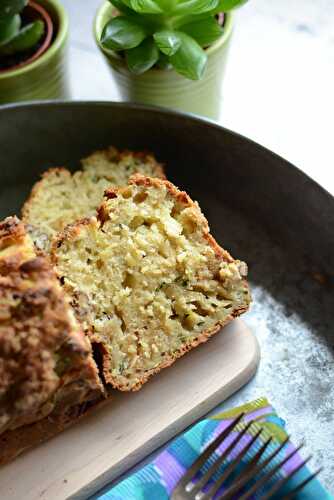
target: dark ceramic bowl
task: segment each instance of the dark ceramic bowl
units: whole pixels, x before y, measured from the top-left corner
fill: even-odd
[[[31,104],[0,108],[0,217],[19,212],[21,204],[42,171],[51,166],[77,167],[79,159],[96,149],[112,144],[120,148],[149,149],[166,165],[168,178],[198,200],[209,221],[213,234],[234,255],[248,262],[254,301],[252,309],[245,318],[258,335],[262,350],[262,362],[256,377],[230,401],[229,405],[240,403],[260,395],[267,396],[287,420],[294,440],[300,441],[305,438],[308,451],[312,452],[315,462],[326,466],[323,478],[329,487],[334,487],[333,471],[334,463],[333,446],[325,451],[322,443],[334,443],[334,379],[333,332],[334,198],[294,166],[257,144],[211,122],[191,116],[129,104],[93,102]],[[310,439],[315,413],[320,424],[316,427],[317,439]]]

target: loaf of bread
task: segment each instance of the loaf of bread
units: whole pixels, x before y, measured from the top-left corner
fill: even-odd
[[[38,421],[38,428],[49,427],[51,435],[52,423],[68,422],[69,416],[79,412],[83,404],[103,399],[104,392],[92,354],[91,345],[80,328],[69,302],[47,258],[36,255],[33,243],[25,231],[24,224],[15,217],[9,217],[0,223],[0,435],[0,462],[6,461],[34,443],[35,425]],[[18,430],[21,437],[15,448],[6,446]],[[39,433],[38,440],[43,438]]]
[[[67,408],[63,408],[61,412],[53,412],[46,417],[31,424],[22,426],[13,430],[9,430],[0,435],[0,466],[5,464],[11,461],[24,452],[46,441],[60,433],[80,420],[92,411],[94,411],[103,404],[109,404],[108,399],[100,399],[84,403],[80,403]]]
[[[138,171],[145,175],[164,178],[163,169],[152,155],[140,152],[119,151],[111,147],[105,150],[96,152],[82,160],[83,170],[79,170],[72,174],[66,168],[51,168],[44,173],[41,180],[35,184],[29,198],[22,208],[22,219],[29,227],[29,231],[37,248],[48,251],[51,239],[59,231],[63,229],[66,225],[84,217],[94,215],[97,207],[101,204],[104,190],[112,186],[119,186],[126,185],[130,176]]]
[[[128,186],[106,190],[104,203],[100,206],[97,217],[91,217],[67,227],[53,242],[51,256],[61,283],[72,298],[72,305],[85,330],[102,354],[104,380],[115,388],[125,391],[139,389],[151,375],[170,365],[190,349],[205,341],[231,320],[248,309],[250,301],[250,293],[245,277],[247,273],[246,264],[232,258],[229,253],[221,248],[210,234],[208,224],[197,203],[192,201],[186,193],[180,191],[169,181],[137,175],[131,178]]]

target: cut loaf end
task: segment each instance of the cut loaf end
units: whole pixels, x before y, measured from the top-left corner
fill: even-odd
[[[44,173],[41,180],[35,184],[29,198],[24,205],[22,211],[22,219],[28,226],[29,232],[37,248],[44,251],[48,252],[53,237],[67,225],[87,216],[91,216],[95,214],[97,208],[102,202],[104,191],[111,186],[119,186],[126,185],[130,176],[136,172],[140,172],[146,175],[164,178],[163,168],[151,154],[141,152],[119,151],[114,148],[110,148],[96,152],[81,161],[83,169],[77,171],[72,174],[66,168],[51,168]]]
[[[0,223],[0,422],[0,434],[41,420],[46,417],[59,415],[82,403],[101,398],[104,392],[92,354],[91,347],[84,335],[72,311],[68,299],[47,259],[36,255],[33,243],[26,234],[23,223],[15,217],[9,217]]]
[[[223,326],[247,310],[251,299],[246,277],[248,268],[245,263],[233,259],[229,253],[220,247],[210,233],[207,221],[196,202],[168,181],[137,174],[131,178],[128,186],[121,188],[113,188],[106,191],[104,204],[99,208],[97,218],[91,217],[67,227],[53,243],[51,255],[62,284],[71,297],[74,309],[92,342],[98,346],[102,352],[104,381],[121,390],[137,390],[155,373],[170,365],[178,358],[199,344],[206,341]]]

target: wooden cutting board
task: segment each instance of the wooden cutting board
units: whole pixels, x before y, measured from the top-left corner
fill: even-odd
[[[156,376],[137,393],[115,393],[114,399],[84,419],[79,423],[53,439],[28,452],[0,470],[0,498],[4,500],[48,500],[85,499],[107,483],[115,478],[205,414],[249,381],[254,374],[260,359],[259,346],[254,335],[241,320],[235,320],[207,343],[199,347]]]

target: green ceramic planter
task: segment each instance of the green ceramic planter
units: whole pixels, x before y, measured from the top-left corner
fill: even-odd
[[[55,36],[48,50],[37,59],[31,63],[16,69],[4,72],[0,72],[0,104],[21,101],[48,99],[59,99],[69,97],[68,78],[66,68],[66,61],[65,57],[68,32],[68,18],[66,13],[59,0],[38,0],[38,3],[44,7],[49,13],[54,23]]]
[[[94,24],[94,33],[96,41],[107,61],[113,76],[118,86],[123,100],[164,106],[209,117],[215,119],[219,117],[221,101],[222,84],[233,25],[233,17],[230,13],[225,16],[224,35],[207,50],[208,60],[206,71],[202,80],[196,81],[188,80],[172,70],[152,69],[141,75],[135,75],[129,72],[122,58],[114,51],[103,48],[99,41],[103,28],[108,20],[112,17],[113,8],[109,2],[105,2],[98,10]]]

